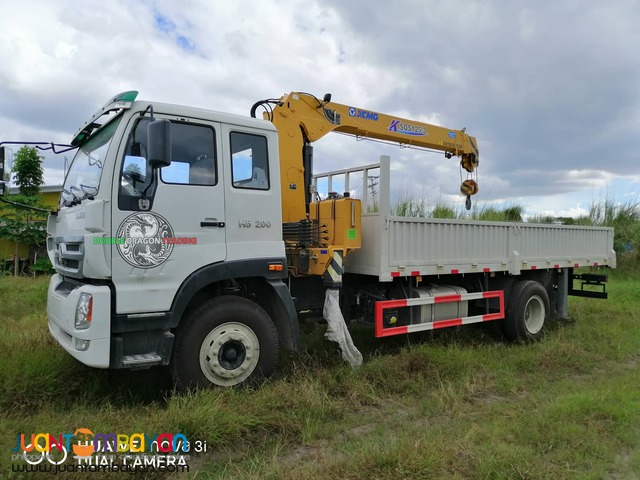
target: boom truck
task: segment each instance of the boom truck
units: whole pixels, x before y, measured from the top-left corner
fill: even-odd
[[[467,177],[460,187],[467,200],[478,191],[475,175],[480,160],[476,140],[463,130],[449,129],[332,102],[329,94],[320,99],[300,91],[254,104],[251,118],[184,106],[137,100],[137,92],[130,90],[114,97],[81,127],[70,144],[78,149],[66,176],[57,211],[48,216],[47,250],[55,269],[48,291],[48,321],[51,334],[70,355],[91,367],[139,369],[169,364],[176,387],[234,386],[264,378],[275,370],[280,350],[300,350],[299,312],[323,309],[330,326],[345,327],[341,315],[372,323],[376,338],[480,322],[499,321],[507,339],[522,342],[539,340],[551,318],[568,316],[568,295],[606,298],[605,275],[575,271],[582,267],[616,267],[612,228],[395,217],[390,214],[390,159],[384,156],[376,163],[314,175],[312,143],[332,131],[441,152],[448,158],[457,157]],[[379,193],[373,203],[366,181],[376,173]],[[361,182],[359,199],[350,183]],[[328,184],[328,192],[320,196],[318,184]],[[254,118],[259,107],[264,107],[263,119]],[[332,192],[339,178],[343,193]]]

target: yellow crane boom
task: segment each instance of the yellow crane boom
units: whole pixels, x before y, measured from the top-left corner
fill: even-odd
[[[307,190],[312,172],[304,172],[312,165],[305,165],[302,154],[304,146],[313,143],[331,132],[339,132],[365,138],[391,142],[406,146],[442,151],[448,159],[455,156],[460,158],[460,164],[468,173],[474,173],[479,163],[479,154],[476,139],[466,134],[464,129],[458,130],[402,118],[373,111],[332,102],[329,94],[321,100],[310,94],[293,92],[276,99],[266,100],[256,103],[252,109],[252,116],[258,106],[270,104],[263,116],[277,127],[279,134],[282,190],[283,194],[283,221],[290,222],[305,218],[307,211],[304,206],[310,201]],[[471,178],[462,183],[461,191],[464,195],[471,196],[478,192],[476,180]]]
[[[464,129],[457,130],[332,102],[329,93],[321,100],[309,93],[293,92],[276,99],[261,100],[252,106],[251,115],[255,118],[257,108],[262,106],[265,110],[263,117],[273,123],[278,129],[283,223],[291,264],[299,273],[316,274],[325,274],[335,250],[344,255],[360,246],[359,220],[350,227],[341,224],[339,218],[347,217],[346,209],[360,212],[359,200],[353,199],[336,206],[334,198],[330,209],[321,201],[316,201],[311,190],[313,165],[311,144],[331,132],[338,132],[368,139],[396,143],[400,145],[444,152],[446,158],[459,157],[461,167],[468,172],[468,177],[460,187],[461,193],[467,196],[467,206],[470,207],[470,196],[476,194],[478,189],[474,174],[479,163],[479,152],[475,138],[466,134]],[[313,237],[325,240],[307,240]],[[315,261],[308,262],[308,257]]]

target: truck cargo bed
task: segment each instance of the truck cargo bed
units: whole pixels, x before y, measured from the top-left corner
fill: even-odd
[[[506,272],[517,274],[524,270],[602,266],[615,267],[616,259],[613,247],[613,229],[601,227],[575,226],[513,222],[495,222],[403,217],[390,216],[390,158],[382,155],[378,164],[315,175],[316,181],[326,177],[330,188],[334,178],[340,175],[345,179],[345,191],[349,191],[349,178],[358,175],[365,180],[371,177],[370,172],[379,170],[377,209],[369,208],[368,183],[362,183],[363,212],[378,210],[362,214],[362,248],[347,255],[344,260],[345,272],[376,276],[381,281],[390,281],[395,277],[458,274],[477,272]]]

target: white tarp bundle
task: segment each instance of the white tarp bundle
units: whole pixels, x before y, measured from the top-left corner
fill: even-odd
[[[345,323],[339,304],[339,290],[328,288],[326,291],[325,302],[323,310],[323,316],[328,324],[328,328],[324,338],[338,343],[340,347],[343,359],[353,367],[358,367],[362,365],[363,359],[362,355],[355,346]]]

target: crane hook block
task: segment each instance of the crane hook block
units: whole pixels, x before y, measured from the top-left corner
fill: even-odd
[[[460,187],[460,192],[464,195],[468,197],[477,193],[479,189],[478,184],[473,180],[470,179],[463,181]]]
[[[463,154],[461,159],[460,164],[465,170],[469,172],[473,172],[477,168],[479,164],[478,159],[476,155],[472,153],[468,154]]]

